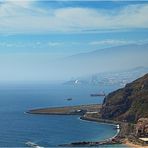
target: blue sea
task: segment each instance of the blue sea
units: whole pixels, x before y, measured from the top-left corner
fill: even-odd
[[[74,85],[52,84],[1,84],[0,87],[0,147],[27,147],[26,142],[30,141],[40,146],[47,147],[52,147],[57,146],[61,144],[69,143],[79,141],[92,141],[103,140],[111,137],[115,135],[116,131],[113,125],[84,121],[80,120],[78,116],[62,116],[54,115],[56,116],[48,115],[36,115],[26,114],[25,112],[30,109],[39,108],[59,106],[64,106],[84,104],[102,103],[104,97],[90,97],[90,94],[105,91],[103,92],[108,93],[118,88],[120,86],[92,86],[88,85],[86,86]],[[73,98],[73,101],[66,101],[67,98]]]

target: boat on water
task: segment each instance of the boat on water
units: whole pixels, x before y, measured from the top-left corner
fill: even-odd
[[[72,101],[72,98],[68,98],[65,100],[69,101]]]
[[[91,97],[104,96],[106,96],[105,93],[100,93],[96,94],[90,94]]]

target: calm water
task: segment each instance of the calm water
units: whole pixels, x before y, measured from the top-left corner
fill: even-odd
[[[79,120],[79,116],[54,116],[36,115],[31,115],[23,113],[29,109],[41,107],[53,106],[74,105],[81,104],[98,103],[102,103],[103,98],[91,98],[89,93],[94,93],[102,91],[109,92],[117,88],[117,86],[111,87],[99,88],[95,86],[91,87],[92,86],[80,86],[58,85],[49,85],[45,84],[39,85],[22,85],[16,84],[18,85],[10,85],[1,85],[0,88],[0,146],[2,147],[6,146],[7,147],[22,147],[26,146],[26,142],[30,141],[36,143],[41,146],[46,146],[50,147],[59,145],[60,144],[73,142],[78,141],[87,140],[91,141],[92,140],[101,140],[112,137],[116,132],[113,125],[102,124],[90,122]],[[64,99],[71,97],[74,99],[71,101],[67,101]]]

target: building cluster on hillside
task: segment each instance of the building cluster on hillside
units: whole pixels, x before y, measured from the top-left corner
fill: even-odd
[[[140,118],[137,123],[136,126],[136,135],[139,139],[145,143],[148,143],[148,118]]]

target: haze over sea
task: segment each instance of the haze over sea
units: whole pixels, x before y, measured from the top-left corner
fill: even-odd
[[[82,121],[78,116],[56,116],[32,115],[23,113],[29,109],[59,106],[63,106],[98,103],[102,103],[104,97],[90,97],[90,93],[111,92],[121,86],[105,85],[119,83],[124,85],[128,82],[139,76],[139,71],[146,67],[146,74],[148,70],[148,15],[148,1],[137,1],[133,0],[121,1],[111,0],[107,1],[101,0],[13,0],[0,0],[0,120],[0,147],[23,147],[28,146],[24,143],[30,141],[44,147],[50,147],[78,141],[89,141],[102,140],[113,136],[117,133],[113,125]],[[75,79],[80,81],[81,85],[50,84],[46,82],[64,82]],[[94,85],[88,85],[89,83],[93,79]],[[70,101],[67,101],[66,98],[74,98]],[[32,83],[30,82],[43,82],[47,83]],[[19,84],[14,82],[25,82]],[[115,74],[111,72],[117,71]]]
[[[93,98],[90,97],[90,93],[95,92],[102,91],[109,92],[117,88],[119,86],[110,86],[102,88],[97,86],[80,86],[76,85],[50,84],[11,84],[7,85],[0,85],[0,118],[2,119],[0,123],[0,147],[23,147],[28,145],[24,144],[29,141],[33,142],[41,146],[48,147],[52,146],[56,146],[60,144],[86,140],[90,141],[101,140],[109,138],[115,135],[116,131],[113,125],[103,124],[96,123],[92,122],[83,121],[79,119],[79,116],[57,116],[35,115],[25,114],[24,112],[29,109],[42,107],[63,106],[83,104],[98,103],[102,103],[103,98],[99,97]],[[64,100],[70,97],[74,99],[71,101]]]

